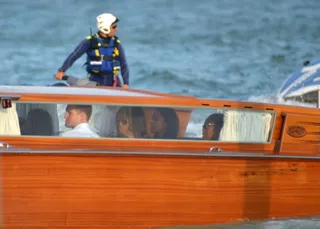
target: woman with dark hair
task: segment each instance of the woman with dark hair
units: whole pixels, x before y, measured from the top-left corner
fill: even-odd
[[[116,116],[117,136],[117,137],[132,138],[142,138],[146,137],[146,130],[145,117],[143,109],[140,107],[121,107],[117,112]]]
[[[22,134],[25,135],[33,135],[48,136],[52,136],[53,134],[53,128],[52,119],[50,115],[46,110],[40,108],[36,108],[31,110],[30,110],[27,115],[27,119],[25,124],[22,129]]]
[[[153,114],[152,120],[151,123],[151,131],[154,135],[154,138],[173,139],[177,138],[179,131],[179,120],[177,115],[175,111],[171,108],[156,108]]]
[[[205,140],[219,140],[221,130],[223,126],[224,122],[224,114],[220,113],[216,113],[214,114],[210,114],[212,115],[208,116],[204,123],[202,131],[204,141]]]

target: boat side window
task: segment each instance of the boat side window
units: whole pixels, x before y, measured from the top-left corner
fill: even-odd
[[[19,122],[20,129],[21,131],[21,135],[49,136],[54,136],[58,135],[59,131],[59,123],[57,109],[57,104],[51,103],[37,103],[17,102],[16,105]]]
[[[22,103],[18,102],[16,106],[19,119],[19,123],[21,132],[21,135],[28,135],[53,136],[58,134],[59,130],[59,123],[57,113],[57,105],[52,103],[53,104],[35,103]]]
[[[116,137],[123,138],[143,138],[147,137],[146,134],[146,122],[144,109],[142,107],[122,106],[117,110],[116,117],[116,133],[117,131]]]
[[[166,107],[155,107],[154,109],[153,107],[151,122],[150,124],[149,137],[159,139],[176,139],[179,135],[179,119],[175,109],[174,108]]]
[[[69,137],[108,138],[122,138],[164,140],[212,141],[231,142],[265,143],[270,142],[274,126],[275,117],[275,113],[266,111],[258,111],[224,108],[200,107],[163,107],[130,105],[92,104],[41,103],[35,103],[17,101],[13,103],[13,107],[0,110],[1,120],[0,135],[32,135],[47,137]],[[75,129],[79,132],[85,131],[86,135],[74,135],[74,133],[65,133]],[[83,122],[87,124],[78,126]],[[5,126],[7,130],[2,130]]]
[[[200,139],[209,141],[236,142],[255,142],[257,143],[270,142],[271,138],[271,133],[273,129],[275,116],[272,112],[243,110],[219,109],[203,108],[205,109],[195,109],[192,113],[185,136],[186,138],[193,139]]]
[[[34,136],[54,137],[58,136],[67,137],[100,137],[97,130],[94,129],[94,126],[98,126],[102,129],[104,126],[100,125],[94,125],[92,117],[95,115],[99,121],[98,113],[104,110],[105,106],[101,105],[93,106],[89,104],[73,104],[41,103],[15,102],[19,130],[21,135]],[[67,132],[72,130],[74,132]]]
[[[107,105],[101,104],[103,105],[93,105],[93,111],[91,119],[91,124],[92,122],[93,127],[101,137],[107,137],[105,138],[112,137],[116,137],[117,133],[116,128],[116,114],[119,106]]]
[[[50,136],[54,135],[53,124],[53,120],[50,114],[47,110],[40,108],[34,108],[29,111],[26,116],[26,120],[20,117],[20,123],[21,121],[20,127],[22,136],[23,135],[35,135],[46,136]]]
[[[170,107],[158,107],[140,106],[142,107],[134,106],[121,106],[117,111],[116,117],[116,121],[117,137],[122,138],[146,138],[163,140],[168,139],[181,139],[184,135],[187,125],[192,109],[188,108]]]

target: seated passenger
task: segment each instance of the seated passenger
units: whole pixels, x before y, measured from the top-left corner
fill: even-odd
[[[224,122],[224,114],[220,113],[215,113],[208,116],[203,125],[202,133],[203,135],[203,139],[206,140],[219,140],[221,130],[223,126]]]
[[[52,136],[53,134],[53,130],[52,119],[50,115],[46,110],[40,108],[37,108],[30,110],[27,115],[27,119],[23,122],[21,117],[21,127],[20,125],[22,135],[31,135],[48,136]]]
[[[99,136],[88,123],[92,113],[92,106],[90,105],[77,105],[73,104],[75,105],[68,105],[66,109],[65,119],[65,126],[73,129],[60,134],[60,136],[67,137],[90,137],[99,138]]]
[[[146,129],[144,112],[142,108],[140,107],[120,107],[118,111],[116,116],[117,130],[117,137],[132,138],[141,138],[146,137]]]
[[[52,126],[53,130],[53,134],[51,135],[58,135],[59,131],[59,120],[57,110],[57,104],[51,103],[45,104],[47,103],[18,103],[17,106],[17,110],[21,123],[20,128],[23,128],[23,132],[21,129],[21,134],[23,135],[27,135],[30,130],[30,126],[28,126],[27,119],[28,113],[35,109],[40,109],[45,111],[48,113],[47,116],[50,116],[51,122],[51,123],[46,125],[51,126]],[[43,117],[45,112],[40,112],[42,113]],[[32,114],[36,116],[38,115],[34,113]],[[26,123],[23,122],[24,119]],[[41,114],[37,114],[39,115],[42,115]],[[49,120],[49,119],[50,118],[46,119]]]
[[[173,139],[177,138],[179,131],[179,120],[177,115],[175,111],[171,108],[156,108],[153,114],[151,124],[151,131],[154,135],[153,138]]]

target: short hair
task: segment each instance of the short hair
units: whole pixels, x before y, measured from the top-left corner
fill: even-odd
[[[69,104],[66,109],[68,110],[70,109],[74,109],[79,110],[85,113],[87,117],[88,121],[90,119],[92,112],[92,106],[90,105],[74,104]]]

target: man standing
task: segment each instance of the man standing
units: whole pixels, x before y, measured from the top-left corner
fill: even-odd
[[[90,105],[78,105],[74,104],[76,105],[68,105],[66,109],[65,120],[65,126],[73,129],[60,134],[60,136],[65,137],[90,137],[99,138],[99,136],[88,123],[92,113],[92,106]]]
[[[119,79],[119,73],[121,72],[123,83],[122,88],[127,88],[129,84],[129,71],[124,51],[119,39],[115,35],[118,28],[117,22],[120,20],[112,14],[108,13],[104,13],[97,17],[97,27],[99,31],[96,34],[89,36],[80,43],[76,48],[68,57],[55,75],[55,79],[62,80],[67,69],[71,67],[73,63],[85,53],[87,54],[86,68],[89,78],[89,80],[97,82],[97,86],[107,86],[122,87]]]

